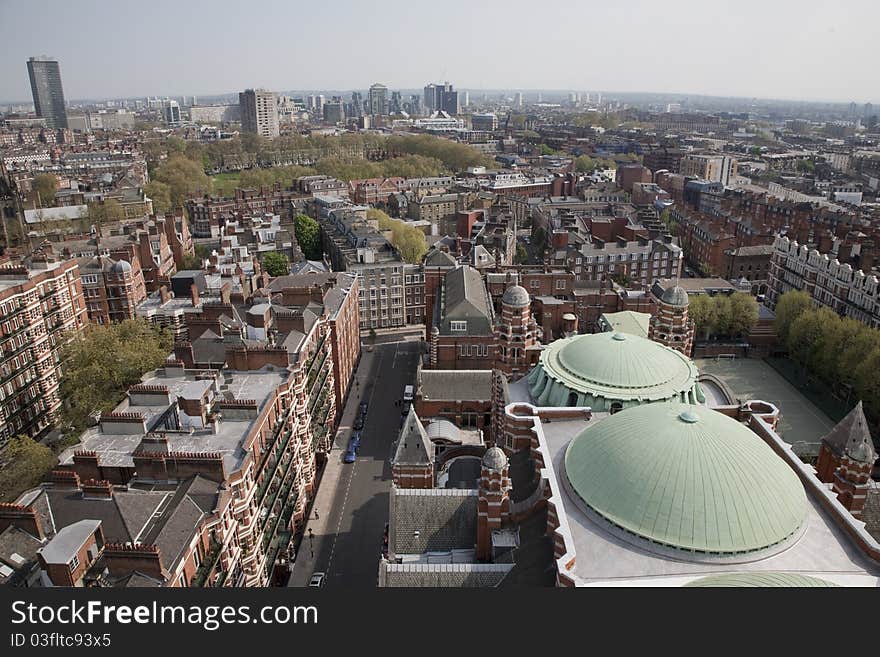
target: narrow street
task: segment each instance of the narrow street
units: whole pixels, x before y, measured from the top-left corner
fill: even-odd
[[[387,522],[391,476],[390,455],[401,424],[401,409],[394,403],[402,397],[404,386],[414,383],[421,346],[420,340],[411,339],[399,342],[377,343],[372,352],[364,350],[354,386],[343,414],[335,448],[330,454],[289,582],[290,587],[306,587],[313,572],[326,572],[325,587],[340,588],[362,587],[369,588],[376,585],[384,526]],[[342,460],[361,399],[368,401],[369,408],[357,461],[346,465]]]

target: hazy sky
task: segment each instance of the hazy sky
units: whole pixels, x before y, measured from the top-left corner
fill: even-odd
[[[675,0],[577,0],[563,3],[517,0],[306,0],[212,0],[208,2],[169,0],[0,0],[0,102],[31,100],[26,64],[28,56],[47,55],[59,58],[66,99],[162,95],[210,95],[257,87],[273,89],[364,89],[377,80],[393,88],[421,88],[426,82],[448,80],[459,88],[548,89],[666,92],[813,100],[879,101],[880,3],[875,0],[839,0],[830,5],[801,0],[740,0],[731,3]]]

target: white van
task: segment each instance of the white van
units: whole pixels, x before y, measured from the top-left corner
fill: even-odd
[[[414,385],[407,385],[404,390],[402,408],[403,413],[408,413],[410,407],[414,398]]]

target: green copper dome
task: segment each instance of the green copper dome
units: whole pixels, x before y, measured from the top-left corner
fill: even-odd
[[[697,383],[698,371],[690,359],[677,351],[648,339],[624,333],[605,332],[576,336],[553,342],[542,352],[539,363],[529,376],[530,391],[539,406],[589,406],[595,411],[609,411],[616,404],[615,410],[656,401],[677,401],[701,404],[705,399]]]
[[[836,587],[836,584],[819,578],[792,573],[770,572],[749,572],[747,573],[738,573],[714,575],[701,578],[688,583],[684,587]]]
[[[797,533],[805,519],[807,502],[803,486],[793,470],[745,425],[704,406],[674,403],[641,405],[599,421],[571,440],[564,457],[565,476],[576,499],[613,525],[663,547],[717,557],[727,557],[761,551],[778,546]]]

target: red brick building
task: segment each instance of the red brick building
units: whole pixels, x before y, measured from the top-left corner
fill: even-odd
[[[0,404],[0,443],[17,434],[38,436],[53,426],[60,406],[58,368],[60,348],[70,336],[84,327],[88,319],[76,260],[60,261],[47,241],[34,251],[26,264],[8,265],[0,268],[0,382],[3,400]]]

